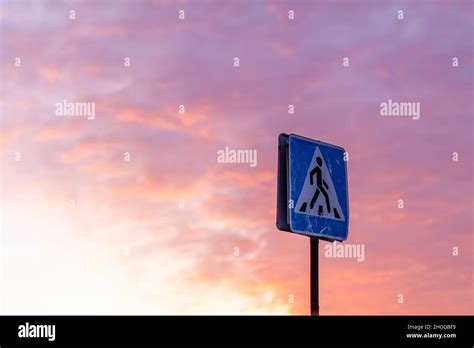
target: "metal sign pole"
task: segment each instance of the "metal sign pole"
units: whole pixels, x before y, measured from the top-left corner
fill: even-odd
[[[346,156],[346,151],[342,147],[293,134],[282,133],[278,137],[277,221],[276,226],[280,230],[301,234],[310,237],[310,315],[319,317],[319,239],[326,241],[344,241],[348,238],[349,208]],[[291,207],[287,206],[290,202],[294,203]]]
[[[310,297],[310,301],[311,316],[319,316],[319,239],[312,237],[310,239]]]

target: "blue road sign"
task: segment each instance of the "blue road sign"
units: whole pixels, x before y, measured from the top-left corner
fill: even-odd
[[[288,211],[288,217],[289,229],[293,232],[328,240],[335,240],[342,241],[347,239],[348,233],[349,210],[346,161],[344,161],[345,150],[341,147],[291,134],[288,140],[288,149],[287,196],[289,204]]]

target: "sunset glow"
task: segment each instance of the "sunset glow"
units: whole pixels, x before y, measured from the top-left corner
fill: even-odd
[[[348,169],[350,205],[349,244],[364,244],[365,259],[324,257],[325,242],[320,242],[320,314],[473,314],[473,165],[473,34],[472,1],[443,2],[365,1],[116,1],[6,1],[1,2],[1,207],[2,217],[0,289],[3,314],[309,314],[309,238],[279,231],[275,226],[278,133],[295,133],[343,146],[349,153]],[[380,116],[380,103],[390,100],[420,102],[420,119]],[[56,115],[56,104],[65,101],[95,103],[95,117]],[[219,149],[256,149],[256,167],[245,163],[219,163]],[[396,17],[399,7],[405,10],[403,26]],[[295,10],[295,20],[288,20],[288,9]],[[343,56],[350,59],[349,67],[342,66]],[[397,303],[397,295],[404,294],[404,304]],[[178,19],[179,10],[185,10],[185,20]],[[459,67],[453,68],[452,57],[459,59]],[[288,114],[288,105],[294,105],[295,114]],[[234,58],[239,57],[240,66],[234,66]],[[396,204],[402,198],[403,210]]]

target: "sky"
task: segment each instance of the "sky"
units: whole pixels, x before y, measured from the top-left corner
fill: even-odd
[[[60,1],[2,1],[0,6],[1,126],[0,149],[1,162],[0,311],[6,314],[273,314],[305,315],[309,313],[309,238],[276,229],[277,147],[279,133],[293,133],[343,146],[350,156],[347,162],[350,216],[348,244],[364,245],[364,259],[325,257],[328,242],[320,242],[320,314],[473,314],[473,1],[295,1]],[[420,103],[420,118],[380,116],[380,103],[391,101]],[[218,151],[227,148],[257,150],[257,165],[217,162]],[[57,104],[65,101],[95,103],[95,118],[56,115]],[[288,113],[290,103],[296,112]]]

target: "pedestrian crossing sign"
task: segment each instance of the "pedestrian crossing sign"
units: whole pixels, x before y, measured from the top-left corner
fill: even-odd
[[[280,229],[331,241],[337,240],[342,241],[347,239],[349,215],[347,177],[345,150],[341,147],[295,135],[281,134],[279,140],[278,199],[277,225]]]

